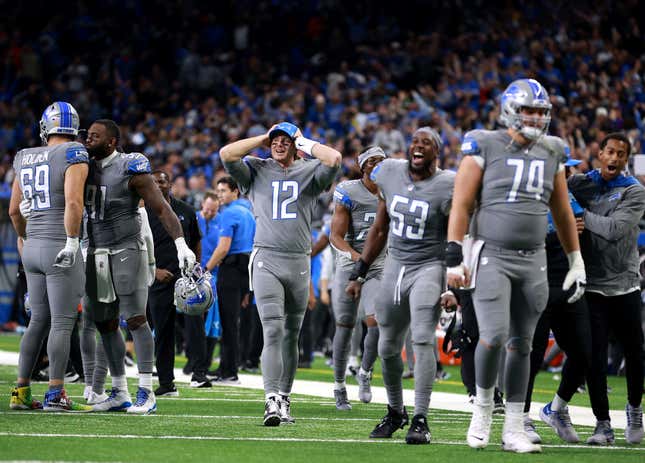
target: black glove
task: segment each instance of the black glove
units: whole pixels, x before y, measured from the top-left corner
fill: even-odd
[[[447,267],[456,267],[460,265],[463,261],[462,245],[455,241],[450,241],[447,245],[445,252],[445,262]]]
[[[349,277],[349,281],[358,281],[359,283],[363,283],[369,269],[369,265],[360,258],[354,265],[354,267]]]

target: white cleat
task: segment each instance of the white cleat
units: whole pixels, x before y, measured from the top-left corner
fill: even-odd
[[[83,398],[87,401],[89,397],[91,392],[92,392],[92,386],[86,385],[84,388],[83,394]]]
[[[492,422],[493,404],[485,405],[480,405],[475,401],[473,413],[467,435],[467,443],[471,448],[480,449],[484,448],[489,444],[490,431]]]
[[[92,410],[96,412],[125,411],[132,405],[131,398],[127,390],[121,390],[114,388],[112,388],[111,392],[107,399],[92,406]]]
[[[360,370],[356,378],[358,383],[359,389],[359,398],[361,402],[366,403],[370,403],[372,399],[371,382],[371,377],[372,373],[370,371],[365,374],[361,374]]]
[[[139,387],[137,393],[137,397],[136,401],[132,406],[127,409],[127,413],[138,414],[150,414],[155,413],[157,408],[155,395],[152,391],[145,388]]]
[[[530,417],[526,416],[523,421],[524,431],[530,441],[534,444],[541,444],[541,438],[537,432],[535,425]]]
[[[533,444],[523,429],[518,431],[505,431],[502,435],[502,450],[517,453],[541,453],[542,451],[540,444]]]
[[[628,403],[626,406],[627,422],[627,426],[624,432],[626,441],[631,444],[640,444],[644,437],[643,418],[642,406],[634,407]]]
[[[94,405],[102,402],[108,399],[109,397],[105,392],[98,394],[91,390],[86,403],[89,405]]]

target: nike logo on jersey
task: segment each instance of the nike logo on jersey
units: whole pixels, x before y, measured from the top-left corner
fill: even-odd
[[[126,261],[129,257],[130,256],[125,256],[127,257],[120,258],[121,263],[122,262]]]
[[[308,273],[307,271],[303,271],[305,272],[300,272],[300,275],[304,275]]]
[[[541,266],[540,269],[541,272],[543,272],[548,268],[545,266]]]

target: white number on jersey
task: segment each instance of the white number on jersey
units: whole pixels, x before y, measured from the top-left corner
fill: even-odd
[[[370,212],[372,213],[365,213],[364,215],[364,219],[363,219],[365,223],[369,223],[371,224],[375,219],[376,213],[374,212]],[[367,234],[369,230],[369,228],[366,229],[361,231],[356,238],[357,241],[361,241],[365,239]]]
[[[418,240],[423,239],[424,232],[429,210],[429,203],[418,200],[413,200],[410,202],[409,198],[395,194],[390,205],[391,229],[393,234],[408,239]],[[396,210],[398,203],[407,206],[409,214],[414,217],[414,222],[419,226],[415,227],[411,225],[405,225],[405,214]]]
[[[527,193],[534,195],[536,200],[540,200],[544,190],[544,160],[537,159],[529,161],[528,168],[528,177],[525,189]],[[524,175],[526,160],[510,158],[506,160],[506,164],[515,168],[513,183],[507,197],[507,202],[513,202],[517,201],[518,190],[520,189],[521,182]]]
[[[271,183],[273,192],[272,197],[272,220],[297,219],[297,210],[288,211],[289,206],[297,201],[299,193],[299,184],[295,181],[288,180],[286,181],[274,181]],[[286,199],[280,200],[280,191],[285,192],[290,192],[290,195]]]
[[[100,185],[98,191],[101,191],[97,196],[97,185],[86,185],[85,196],[85,206],[86,206],[89,218],[93,220],[104,220],[105,205],[107,186],[103,185]]]
[[[20,173],[23,196],[28,199],[33,199],[32,208],[35,210],[43,210],[51,208],[50,183],[49,177],[50,173],[50,169],[48,165],[38,165],[34,167],[21,168]]]

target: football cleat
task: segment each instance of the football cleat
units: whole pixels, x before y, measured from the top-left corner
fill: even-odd
[[[517,453],[541,453],[542,450],[539,444],[532,443],[524,431],[521,429],[518,431],[504,431],[502,435],[502,450]]]
[[[540,410],[540,419],[551,427],[561,439],[569,443],[576,443],[580,442],[579,437],[572,425],[567,406],[558,411],[552,410],[552,403],[550,402]]]
[[[334,389],[334,394],[336,405],[336,410],[347,411],[353,409],[348,399],[346,387],[341,389]]]
[[[10,404],[10,408],[14,410],[36,410],[43,409],[43,405],[40,401],[36,400],[32,397],[31,388],[30,386],[24,386],[20,387],[14,387],[11,392]]]
[[[291,416],[290,411],[290,397],[288,396],[282,395],[279,400],[280,420],[282,424],[295,424],[295,419]]]
[[[524,431],[531,442],[535,444],[541,444],[541,438],[537,432],[536,428],[531,418],[526,415],[523,420]]]
[[[102,402],[108,399],[110,397],[104,392],[98,394],[93,391],[90,391],[90,393],[87,399],[86,403],[89,405],[94,405]]]
[[[191,379],[190,386],[190,387],[195,388],[208,388],[212,387],[212,384],[205,375],[201,375],[193,374]]]
[[[269,397],[265,402],[265,411],[263,421],[264,426],[268,426],[272,427],[279,426],[281,422],[280,405],[277,397]]]
[[[136,414],[150,414],[155,413],[157,408],[155,395],[152,391],[139,386],[136,397],[136,402],[127,409],[127,413]]]
[[[120,390],[116,388],[112,388],[110,394],[107,399],[92,406],[93,411],[103,412],[120,411],[126,411],[132,404],[131,398],[127,390]]]
[[[156,397],[163,397],[161,396],[170,397],[178,397],[179,393],[176,387],[172,382],[170,385],[160,385],[154,392]]]
[[[596,422],[597,423],[593,433],[587,440],[586,443],[589,445],[610,445],[614,443],[615,439],[614,432],[612,428],[609,420],[601,420]]]
[[[391,438],[394,433],[399,429],[403,429],[409,422],[407,411],[405,407],[401,413],[397,412],[388,405],[387,408],[388,412],[370,434],[369,438]]]
[[[429,444],[431,440],[431,435],[429,430],[426,416],[419,414],[414,416],[411,423],[406,436],[406,444]]]
[[[467,442],[470,447],[478,449],[484,448],[489,444],[490,432],[492,422],[493,404],[487,405],[482,405],[475,401],[473,413],[467,434]]]
[[[640,444],[644,436],[643,419],[643,414],[642,407],[633,407],[628,403],[626,406],[627,426],[624,432],[625,438],[628,443],[635,444]]]
[[[93,411],[93,407],[86,405],[78,404],[74,402],[69,398],[68,398],[64,389],[59,389],[46,392],[43,407],[43,411],[54,412],[89,412]]]
[[[359,388],[359,399],[364,403],[370,403],[372,399],[371,383],[371,379],[372,373],[370,371],[363,375],[359,370],[359,374],[356,376]]]

